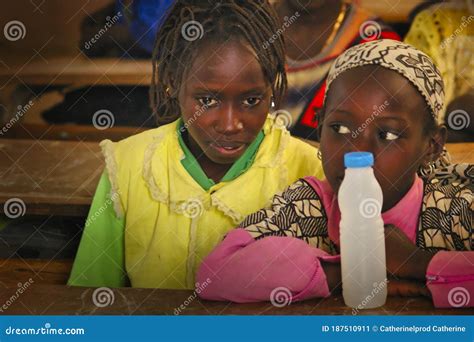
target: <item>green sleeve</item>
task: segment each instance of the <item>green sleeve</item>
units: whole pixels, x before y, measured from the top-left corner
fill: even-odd
[[[102,286],[111,287],[122,287],[127,286],[128,282],[124,262],[124,235],[125,219],[116,217],[111,196],[111,186],[110,181],[106,172],[104,172],[101,177],[92,202],[79,247],[76,256],[70,277],[68,281],[68,285],[75,286],[83,286],[98,287]]]

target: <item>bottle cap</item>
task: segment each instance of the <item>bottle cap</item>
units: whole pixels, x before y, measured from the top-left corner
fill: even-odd
[[[372,153],[368,152],[349,152],[351,153],[346,153],[344,156],[344,163],[346,168],[360,168],[373,166],[374,162],[374,158]]]

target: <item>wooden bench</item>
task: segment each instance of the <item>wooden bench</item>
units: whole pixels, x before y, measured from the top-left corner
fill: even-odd
[[[27,214],[78,216],[86,216],[101,173],[105,166],[98,142],[66,141],[23,140],[0,139],[0,177],[2,181],[0,185],[0,206],[12,198],[20,198],[25,204]],[[448,144],[447,148],[450,152],[455,163],[474,163],[474,143],[461,143],[459,144]]]
[[[4,134],[0,138],[17,139],[29,139],[51,140],[99,142],[105,139],[109,139],[113,141],[119,141],[128,137],[139,133],[145,130],[145,128],[135,127],[116,126],[103,130],[99,130],[91,125],[77,125],[73,124],[57,125],[35,124],[23,123],[14,125]]]
[[[91,59],[79,54],[78,55],[36,60],[25,64],[12,65],[8,68],[0,68],[0,89],[10,84],[19,82],[31,85],[138,85],[148,85],[151,83],[152,67],[150,60],[145,60],[102,58]]]
[[[21,119],[24,124],[42,122],[41,113],[61,101],[62,93],[83,87],[104,86],[144,86],[148,87],[151,83],[152,68],[150,60],[118,59],[119,58],[90,59],[78,53],[76,56],[57,57],[23,62],[6,66],[0,65],[0,104],[8,112],[3,119],[0,115],[0,120],[8,121],[13,115],[18,105],[24,105],[28,100],[18,101],[27,93],[36,98],[30,99],[35,103]],[[30,86],[41,86],[42,90],[30,91]],[[62,87],[60,92],[56,86]],[[49,88],[54,85],[56,89]]]

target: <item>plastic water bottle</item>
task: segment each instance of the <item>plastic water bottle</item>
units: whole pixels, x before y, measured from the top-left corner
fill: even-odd
[[[366,152],[351,152],[344,155],[345,176],[338,192],[338,202],[341,213],[340,230],[340,243],[343,296],[346,305],[353,308],[361,309],[378,307],[384,305],[387,296],[386,263],[384,231],[384,225],[381,215],[381,211],[383,200],[383,194],[381,188],[374,175],[373,168],[374,159],[372,153]]]

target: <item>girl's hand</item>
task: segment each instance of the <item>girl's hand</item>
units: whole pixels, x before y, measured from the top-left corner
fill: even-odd
[[[430,293],[425,283],[420,281],[406,280],[401,280],[389,279],[388,286],[388,295],[391,296],[414,297],[418,297],[422,296],[431,297]]]
[[[342,292],[342,286],[341,265],[338,263],[332,263],[321,261],[321,265],[323,268],[326,278],[328,284],[329,290],[332,294],[336,294]]]
[[[391,296],[414,297],[425,296],[430,297],[430,293],[424,282],[422,281],[402,279],[397,279],[389,278],[388,287],[388,295]],[[342,291],[341,269],[340,264],[322,262],[321,263],[324,270],[328,284],[329,289],[333,295],[343,292]]]
[[[429,263],[434,255],[433,253],[423,250],[412,243],[401,230],[392,225],[385,225],[385,232],[386,258],[388,277],[411,279],[425,281],[426,277],[426,271]]]

